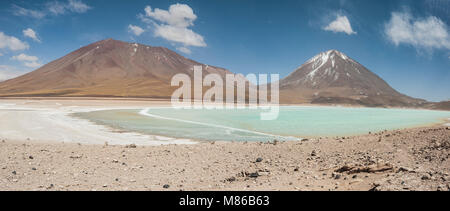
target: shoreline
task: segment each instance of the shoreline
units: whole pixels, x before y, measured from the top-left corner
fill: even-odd
[[[96,124],[88,120],[74,117],[70,115],[79,112],[84,112],[113,109],[125,109],[142,108],[138,105],[121,105],[121,102],[113,102],[109,104],[101,101],[97,104],[93,101],[67,101],[63,102],[59,101],[50,101],[20,100],[6,103],[0,100],[0,134],[0,138],[23,141],[55,143],[67,142],[76,143],[102,145],[106,144],[121,145],[133,144],[140,145],[188,144],[195,144],[196,142],[186,139],[179,139],[155,135],[142,134],[133,132],[117,132],[112,130],[107,126]],[[145,106],[153,106],[156,104],[152,103]]]
[[[32,97],[34,96],[26,97],[14,97],[0,96],[0,101],[5,100],[39,100],[43,101],[48,100],[46,101],[58,100],[71,101],[75,100],[88,101],[110,101],[141,102],[160,102],[168,104],[171,102],[171,98],[163,98],[141,97],[111,97],[79,96],[75,96],[53,97]],[[374,108],[397,109],[407,109],[420,110],[443,111],[450,111],[443,109],[435,109],[415,107],[394,107],[390,106],[386,107],[369,107],[361,105],[345,104],[316,104],[308,103],[290,104],[286,104],[280,103],[279,106],[291,106],[312,107],[310,106],[319,107],[337,107],[360,108]],[[432,103],[439,103],[437,102],[429,102]],[[245,105],[249,105],[247,102]]]
[[[90,120],[73,116],[74,113],[108,110],[133,109],[144,110],[147,108],[165,108],[170,107],[170,102],[166,101],[122,101],[112,100],[104,101],[99,99],[81,100],[66,99],[64,100],[46,99],[34,100],[0,100],[0,115],[6,122],[0,120],[1,126],[0,138],[4,138],[14,140],[29,140],[33,141],[54,143],[67,142],[102,145],[106,144],[128,145],[126,144],[147,145],[180,144],[193,144],[210,141],[192,139],[168,137],[160,135],[151,134],[129,131],[124,131],[106,124],[99,124]],[[63,131],[55,135],[50,132],[44,132],[52,135],[46,137],[39,132],[34,133],[22,134],[33,126],[35,130],[46,128],[54,128],[53,133],[62,127],[65,132],[74,133],[76,138],[71,137],[67,139]],[[450,125],[450,120],[443,119],[442,122],[411,126],[411,127],[393,129],[393,130],[406,129],[411,129],[421,127],[446,126]],[[310,139],[319,138],[327,138],[327,136],[304,136],[300,137],[294,137],[300,140],[306,138]],[[29,120],[23,121],[25,119],[31,119],[42,124],[35,124],[28,127],[24,128],[24,124],[31,124]],[[22,122],[16,122],[19,128],[7,127],[18,120],[21,115]],[[52,124],[43,120],[51,118],[58,124]],[[297,107],[314,107],[311,105],[289,105]],[[354,134],[340,135],[341,136],[359,136],[363,133]],[[16,112],[20,116],[8,114],[8,110]],[[6,121],[8,118],[13,120],[13,123]],[[343,107],[324,106],[332,108],[341,108]]]
[[[333,137],[342,136],[352,137],[357,136],[365,135],[367,133],[352,133],[336,135],[321,135],[309,136],[307,135],[299,136],[279,135],[261,132],[255,131],[249,131],[242,129],[234,128],[230,128],[231,129],[239,131],[252,132],[250,133],[261,134],[276,137],[282,137],[295,139],[297,140],[288,140],[291,141],[300,141],[305,138],[312,139]],[[387,130],[371,131],[368,133],[374,133],[384,131],[390,131],[411,129],[424,127],[445,126],[450,126],[450,119],[443,118],[436,122],[430,123],[418,124],[400,128],[387,129]],[[143,113],[150,108],[141,108],[137,114],[147,116],[163,119],[167,119],[177,121],[210,126],[224,128],[228,128],[230,127],[218,125],[211,125],[206,123],[196,122],[188,120],[175,119],[167,117],[163,117],[155,115],[148,115]],[[192,141],[199,142],[231,142],[229,141],[213,140],[209,140],[191,139]],[[95,124],[97,124],[111,128],[112,130],[121,129],[111,125],[99,123],[94,121],[91,121]],[[169,105],[165,107],[151,107],[158,109],[171,108]],[[298,106],[301,107],[310,108],[315,106]],[[266,141],[248,141],[251,142],[268,142]],[[334,107],[330,106],[330,108],[338,108]],[[179,136],[174,138],[180,138]],[[292,107],[297,107],[296,105]],[[111,110],[116,110],[115,108]],[[235,142],[240,142],[239,140]]]

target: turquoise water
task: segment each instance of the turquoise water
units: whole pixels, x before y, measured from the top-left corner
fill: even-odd
[[[238,141],[262,141],[283,140],[296,140],[301,137],[336,136],[355,135],[387,130],[407,128],[442,122],[450,117],[450,112],[442,111],[395,109],[371,108],[318,107],[300,107],[286,106],[280,108],[279,119],[271,121],[260,121],[260,114],[261,110],[241,109],[228,110],[184,109],[179,110],[171,108],[151,108],[143,115],[139,113],[144,110],[108,110],[74,114],[77,116],[97,123],[114,127],[122,130],[179,138],[187,138],[195,140]]]

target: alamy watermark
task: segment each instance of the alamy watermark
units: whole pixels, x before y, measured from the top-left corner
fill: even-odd
[[[225,74],[225,82],[223,77],[218,74],[208,74],[203,77],[203,66],[194,66],[194,80],[192,81],[190,76],[186,74],[178,74],[172,77],[171,86],[180,87],[174,91],[171,98],[172,107],[179,109],[190,109],[261,109],[260,120],[274,120],[278,118],[279,112],[279,74],[270,74],[270,85],[268,85],[268,74],[249,74],[245,77],[240,74]],[[204,92],[204,86],[211,87]],[[270,86],[270,100],[269,95],[268,86]],[[257,84],[250,83],[257,82]]]

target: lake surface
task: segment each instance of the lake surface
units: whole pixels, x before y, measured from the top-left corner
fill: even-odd
[[[281,141],[298,140],[299,138],[325,136],[331,137],[363,134],[385,130],[389,130],[423,126],[442,122],[450,118],[450,112],[444,111],[401,109],[366,108],[321,107],[281,106],[278,120],[264,121],[260,120],[260,110],[242,109],[224,110],[192,109],[152,108],[141,110],[113,110],[97,111],[75,114],[75,116],[88,119],[94,122],[123,130],[177,138],[187,138],[195,140],[222,141],[272,141],[276,139]]]

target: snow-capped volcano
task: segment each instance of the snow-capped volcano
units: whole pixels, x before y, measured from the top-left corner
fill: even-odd
[[[424,101],[412,98],[399,93],[391,87],[382,79],[360,64],[343,53],[336,50],[331,50],[321,53],[313,57],[288,76],[280,81],[280,88],[282,91],[282,101],[294,102],[321,103],[339,103],[360,104],[374,106],[409,106],[419,104]]]

